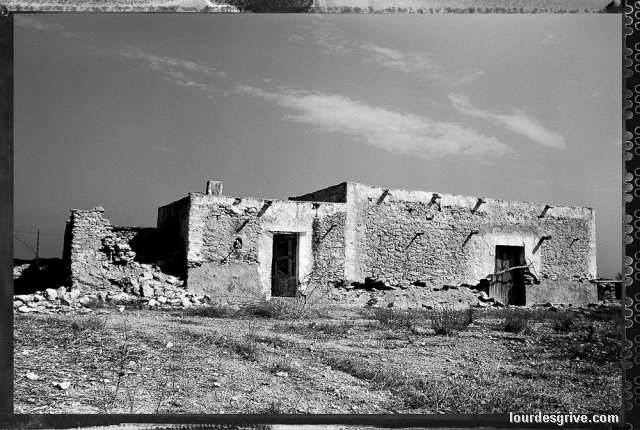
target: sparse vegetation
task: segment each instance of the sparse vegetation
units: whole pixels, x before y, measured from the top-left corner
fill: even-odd
[[[574,325],[574,315],[570,313],[563,313],[556,316],[553,320],[553,329],[559,332],[569,332]]]
[[[306,319],[258,317],[254,313],[203,307],[169,311],[100,309],[88,315],[59,315],[17,314],[15,326],[15,400],[17,412],[36,413],[308,413],[493,413],[573,410],[588,413],[615,413],[620,405],[620,309],[494,309],[415,311],[391,309],[340,312],[338,316]],[[438,324],[458,329],[456,338],[435,335]],[[503,331],[507,324],[519,325],[524,319],[526,327],[514,337]],[[70,384],[66,390],[52,384],[65,381]]]
[[[529,310],[523,309],[508,309],[505,316],[502,324],[502,328],[505,332],[514,333],[520,333],[524,331],[529,328],[529,322],[531,314]]]
[[[457,310],[452,308],[445,307],[431,312],[431,322],[436,335],[452,336],[467,328],[473,321],[473,311],[467,310]]]

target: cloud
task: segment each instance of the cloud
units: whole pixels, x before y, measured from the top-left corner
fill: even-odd
[[[139,61],[151,70],[161,75],[168,82],[181,87],[196,89],[209,94],[211,96],[215,89],[210,83],[201,82],[201,77],[222,79],[228,77],[227,73],[211,66],[177,58],[147,53],[138,48],[129,46],[116,52],[119,56]]]
[[[558,39],[552,34],[547,34],[545,38],[542,41],[542,45],[546,46],[557,43],[558,42],[566,40],[567,36],[564,36]]]
[[[361,49],[369,52],[371,56],[364,61],[371,63],[376,63],[384,67],[400,71],[421,79],[430,80],[434,80],[453,85],[471,83],[484,74],[483,72],[477,69],[450,71],[440,63],[434,60],[424,53],[413,51],[402,51],[394,49],[386,48],[371,44],[361,45]]]
[[[523,135],[536,142],[542,145],[558,149],[564,149],[566,146],[565,140],[560,134],[550,131],[536,120],[519,110],[515,110],[513,114],[508,115],[504,114],[498,114],[475,108],[470,102],[467,96],[460,94],[449,94],[449,99],[452,103],[455,109],[464,114],[477,118],[485,119],[519,134]]]
[[[393,153],[410,154],[429,159],[454,155],[475,156],[502,155],[514,151],[493,137],[487,137],[470,128],[466,128],[456,123],[444,122],[409,113],[403,113],[365,104],[343,96],[304,91],[287,91],[280,93],[268,92],[258,88],[239,85],[237,92],[250,95],[276,104],[293,112],[284,119],[316,126],[323,131],[344,133],[358,138],[371,145]]]
[[[425,53],[416,51],[402,51],[373,44],[349,41],[343,35],[339,28],[327,22],[322,18],[310,25],[300,27],[305,31],[304,35],[296,34],[288,36],[291,42],[311,42],[324,48],[323,54],[336,55],[356,54],[362,56],[364,63],[377,65],[402,72],[410,75],[417,79],[434,81],[450,85],[462,85],[472,83],[483,75],[482,71],[474,68],[467,70],[449,70],[443,65],[433,59]]]
[[[299,27],[305,34],[293,34],[289,36],[289,40],[293,42],[309,42],[314,43],[324,48],[324,54],[335,54],[342,55],[350,52],[359,45],[347,41],[337,27],[320,18],[311,24],[306,24]]]
[[[34,29],[38,31],[44,31],[55,32],[63,35],[67,37],[74,37],[76,34],[72,32],[65,31],[63,26],[60,24],[52,22],[43,22],[42,20],[29,16],[21,14],[15,14],[15,24],[20,27],[25,28],[29,28]]]

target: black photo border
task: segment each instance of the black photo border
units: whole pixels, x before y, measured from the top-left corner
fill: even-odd
[[[332,424],[401,428],[412,427],[483,428],[527,428],[521,424],[510,424],[507,415],[251,415],[43,415],[13,414],[13,226],[13,36],[14,16],[17,9],[9,4],[0,8],[0,295],[0,429],[29,428],[74,428],[131,424],[157,424],[156,428],[206,428],[214,425],[287,424],[295,425]],[[623,104],[621,108],[623,128],[621,159],[623,166],[622,190],[623,218],[623,300],[624,304],[623,377],[621,415],[619,427],[634,428],[633,423],[640,423],[640,329],[640,286],[640,6],[632,0],[625,6],[623,1],[621,5],[612,3],[600,12],[622,13],[622,82]],[[402,10],[400,1],[388,0],[395,6],[380,10],[356,10],[340,6],[339,0],[322,3],[338,3],[332,7],[320,7],[318,0],[234,0],[229,2],[233,8],[251,12],[308,12],[333,13],[358,12],[373,13],[422,12],[418,10]],[[181,8],[168,8],[147,4],[143,7],[122,7],[116,11],[148,12],[178,12]],[[22,7],[17,11],[45,12],[65,9],[69,3],[61,3],[60,8],[43,8],[34,0],[32,7]],[[79,11],[100,11],[112,4],[119,4],[118,0],[106,0],[98,6]],[[486,13],[507,12],[523,12],[517,8],[511,10],[494,10],[490,6],[475,10]],[[613,428],[605,425],[568,425],[564,428]],[[528,428],[560,428],[555,424],[535,424]],[[446,8],[444,12],[464,12]],[[549,12],[562,13],[566,11],[558,9]],[[212,12],[206,7],[201,12]]]

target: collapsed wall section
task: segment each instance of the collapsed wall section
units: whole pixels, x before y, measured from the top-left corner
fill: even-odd
[[[236,301],[271,298],[271,293],[274,235],[283,234],[294,234],[297,241],[297,278],[300,292],[305,294],[317,288],[342,280],[344,271],[344,233],[345,205],[337,203],[318,203],[231,197],[190,193],[189,232],[187,248],[188,286],[190,290],[203,293],[222,301]]]
[[[496,271],[496,246],[523,247],[525,262],[541,282],[527,288],[527,304],[552,301],[570,303],[584,303],[596,300],[596,292],[588,281],[596,276],[594,212],[588,208],[562,207],[547,207],[543,205],[414,191],[391,190],[349,182],[347,192],[347,205],[349,213],[347,224],[346,254],[348,279],[359,282],[369,278],[387,285],[406,288],[412,285],[436,286],[468,284],[475,285]]]
[[[113,281],[126,276],[128,272],[134,273],[137,269],[131,263],[160,263],[162,256],[162,242],[156,228],[142,227],[129,227],[113,226],[104,216],[104,209],[99,206],[91,210],[72,210],[66,226],[63,253],[63,259],[68,270],[68,282],[72,288],[78,288],[84,290],[108,288]]]

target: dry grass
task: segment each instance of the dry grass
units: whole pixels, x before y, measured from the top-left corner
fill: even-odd
[[[92,315],[15,315],[15,402],[17,412],[38,413],[305,413],[501,413],[516,411],[615,413],[620,403],[620,313],[615,310],[550,311],[521,309],[461,311],[446,319],[463,325],[453,336],[436,336],[432,319],[444,314],[430,311],[371,310],[361,313],[346,310],[340,318],[279,319],[247,313],[230,319],[224,310],[130,310]],[[503,330],[506,320],[527,319],[527,328],[514,336]],[[54,387],[53,382],[70,381],[67,391]],[[26,379],[26,372],[38,374],[37,380]]]

